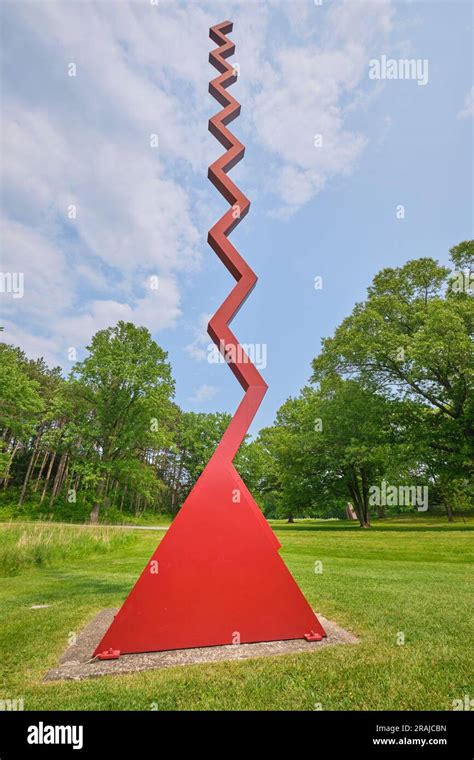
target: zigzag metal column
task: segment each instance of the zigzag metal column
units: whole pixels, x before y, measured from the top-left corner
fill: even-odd
[[[244,155],[244,147],[225,126],[240,114],[240,105],[224,88],[237,80],[232,68],[225,59],[234,52],[234,45],[225,35],[232,30],[232,23],[227,21],[210,28],[210,37],[220,46],[210,54],[210,62],[222,73],[210,83],[210,92],[224,108],[210,120],[209,129],[226,149],[226,153],[209,167],[209,177],[231,206],[209,232],[208,241],[237,282],[232,291],[209,322],[208,331],[244,389],[245,395],[208,464],[94,653],[99,658],[116,658],[119,654],[301,638],[320,640],[325,632],[279,555],[280,544],[232,463],[268,387],[229,328],[229,324],[255,285],[258,278],[226,237],[248,212],[250,202],[226,174]]]
[[[220,46],[210,53],[209,60],[222,75],[210,82],[209,91],[224,108],[209,121],[209,130],[227,150],[224,154],[209,167],[208,177],[232,206],[209,231],[208,242],[237,281],[236,285],[209,323],[208,332],[220,351],[230,357],[229,364],[246,393],[218,448],[218,452],[232,460],[241,444],[267,390],[267,385],[240,345],[228,326],[233,318],[255,286],[258,278],[226,237],[248,213],[250,202],[237,186],[224,173],[235,166],[244,155],[245,148],[225,126],[239,115],[241,106],[224,88],[235,82],[237,78],[232,66],[224,60],[235,52],[235,45],[225,36],[232,28],[232,23],[227,21],[210,28],[210,37]]]

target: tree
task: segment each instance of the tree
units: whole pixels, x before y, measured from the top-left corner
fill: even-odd
[[[266,428],[261,430],[257,438],[250,442],[244,441],[240,448],[234,461],[235,467],[259,505],[266,517],[275,517],[279,509],[281,514],[279,498],[281,487],[278,464],[275,454],[275,447],[273,443],[273,437],[278,435],[280,431],[276,428]]]
[[[285,431],[279,437],[276,449],[280,465],[280,478],[282,486],[282,505],[286,506],[290,516],[316,510],[321,514],[341,514],[348,499],[352,500],[362,528],[370,525],[369,504],[369,489],[385,471],[389,451],[390,429],[390,402],[352,381],[346,381],[333,377],[331,382],[326,381],[321,388],[304,388],[298,399],[290,399],[278,410],[276,428],[282,427]]]
[[[351,316],[345,319],[332,338],[324,339],[322,352],[313,362],[313,382],[320,382],[336,374],[343,378],[355,378],[366,388],[375,390],[386,398],[417,402],[421,405],[417,415],[417,433],[426,447],[437,453],[437,467],[443,469],[443,482],[449,482],[449,472],[453,478],[470,480],[472,472],[474,429],[473,375],[473,356],[474,300],[467,291],[453,292],[449,286],[449,270],[431,259],[424,258],[409,262],[400,268],[383,270],[375,277],[366,302],[357,304]],[[453,262],[465,265],[472,241],[453,248]]]
[[[451,260],[456,269],[460,271],[467,271],[471,276],[474,271],[474,240],[464,241],[455,246],[450,249]],[[472,281],[469,279],[468,283],[471,284]]]
[[[0,427],[2,434],[0,464],[4,471],[4,492],[18,494],[18,505],[36,506],[42,510],[57,511],[71,519],[80,518],[92,510],[92,519],[97,520],[104,509],[141,514],[147,509],[176,513],[212,455],[231,419],[229,414],[205,414],[183,413],[172,400],[174,385],[165,352],[153,341],[146,329],[120,322],[116,327],[101,331],[93,337],[87,358],[76,364],[68,379],[64,379],[59,368],[49,369],[43,359],[31,361],[18,349],[3,345],[0,350],[3,357],[1,368]]]
[[[43,406],[39,391],[39,382],[28,377],[20,351],[1,342],[0,347],[0,425],[2,432],[2,440],[0,452],[0,474],[5,489],[8,485],[12,463],[18,450],[27,444],[34,431],[35,425],[42,410]]]
[[[170,434],[163,422],[171,413],[171,398],[175,391],[170,366],[166,361],[167,355],[152,339],[147,329],[120,321],[116,326],[102,330],[95,334],[88,349],[88,357],[74,366],[68,389],[70,397],[81,402],[73,424],[82,446],[95,452],[100,477],[91,517],[91,521],[97,521],[101,505],[106,497],[108,483],[116,475],[116,467],[125,460],[142,457],[145,462],[147,448],[153,441],[162,445],[168,440]]]
[[[231,415],[224,413],[204,413],[184,412],[178,411],[173,427],[173,444],[162,459],[159,471],[161,476],[167,483],[169,487],[169,508],[172,514],[176,513],[189,493],[210,459],[222,437],[231,419]]]

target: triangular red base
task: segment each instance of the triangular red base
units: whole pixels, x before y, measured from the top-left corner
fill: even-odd
[[[108,649],[119,650],[121,654],[253,642],[302,638],[311,632],[325,636],[325,632],[278,553],[280,544],[233,466],[212,458],[94,653],[94,657]]]

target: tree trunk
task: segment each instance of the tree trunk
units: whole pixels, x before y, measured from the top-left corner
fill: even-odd
[[[56,499],[59,496],[65,483],[67,484],[68,478],[70,460],[69,462],[69,456],[67,456],[66,461],[65,467],[63,467],[63,472],[61,477],[56,495]]]
[[[100,508],[100,504],[96,501],[93,506],[92,510],[90,513],[90,523],[93,524],[98,524]]]
[[[124,501],[126,493],[127,493],[128,487],[126,484],[122,492],[122,496],[120,505],[119,509],[122,513],[123,509]]]
[[[348,483],[348,487],[349,491],[356,514],[360,524],[360,527],[364,527],[364,520],[363,513],[361,507],[360,498],[359,493],[357,488],[357,484],[353,481]]]
[[[111,504],[112,508],[115,508],[116,499],[118,491],[118,480],[115,480],[113,490],[112,500]]]
[[[6,468],[5,473],[3,480],[3,488],[6,489],[10,478],[10,469],[14,458],[17,451],[20,446],[20,442],[16,442],[14,446],[9,460]]]
[[[366,472],[362,469],[361,475],[362,491],[361,495],[362,499],[363,512],[365,521],[364,527],[370,527],[369,504],[369,485],[367,476]]]
[[[38,488],[40,480],[42,476],[43,472],[45,466],[49,455],[49,451],[46,451],[39,471],[33,491],[36,492]]]
[[[355,472],[352,475],[352,479],[348,485],[349,491],[361,528],[365,528],[370,527],[370,522],[368,516],[368,509],[367,500],[364,504],[363,494],[361,492],[357,476]]]
[[[142,499],[142,495],[140,494],[138,497],[135,510],[135,515],[137,518],[140,514],[140,507]]]
[[[28,466],[26,474],[24,480],[19,500],[18,505],[22,504],[24,499],[30,478],[37,461],[39,444],[41,437],[40,433],[36,438],[33,450]]]
[[[78,496],[80,483],[81,483],[81,476],[82,475],[78,474],[76,476],[72,475],[71,477],[73,482],[72,489],[73,489],[75,493],[76,501]]]
[[[454,517],[452,509],[448,499],[446,498],[445,497],[444,504],[445,502],[445,507],[448,519],[448,522],[454,522]]]
[[[68,455],[65,451],[61,456],[56,473],[53,484],[52,491],[50,499],[50,506],[53,506],[55,500],[59,492],[63,474],[67,459]]]
[[[99,520],[99,514],[106,483],[106,478],[104,475],[101,479],[96,497],[92,510],[90,514],[90,524],[97,524]]]
[[[23,503],[27,488],[36,458],[36,453],[34,450],[31,456],[24,479],[18,503],[19,507]]]
[[[52,452],[52,453],[47,473],[42,493],[40,501],[40,503],[43,503],[49,481],[56,456],[56,452]]]

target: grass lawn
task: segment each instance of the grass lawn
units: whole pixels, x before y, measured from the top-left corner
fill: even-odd
[[[331,647],[310,655],[302,654],[249,661],[179,667],[133,675],[113,676],[79,682],[41,684],[43,673],[56,665],[71,632],[79,632],[100,609],[120,605],[163,534],[158,532],[64,526],[0,526],[0,699],[24,699],[25,709],[149,710],[154,702],[161,710],[206,709],[313,710],[318,702],[324,710],[452,709],[453,699],[474,698],[472,608],[473,517],[450,524],[444,520],[420,517],[384,521],[365,531],[347,523],[304,521],[291,525],[272,523],[283,545],[281,553],[313,607],[360,637],[360,645]],[[321,561],[323,573],[315,573],[315,561]],[[30,609],[37,604],[48,604],[46,609]],[[402,632],[405,644],[397,643]]]

